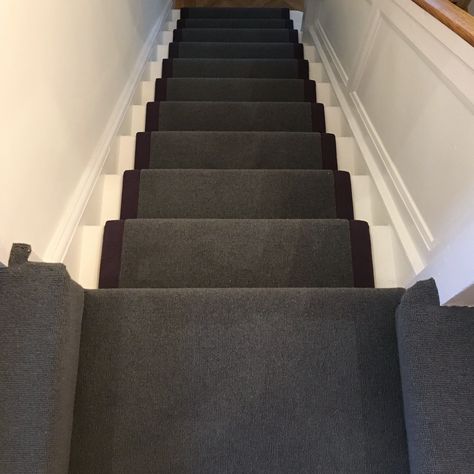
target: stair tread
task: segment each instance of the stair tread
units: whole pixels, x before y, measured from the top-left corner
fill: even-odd
[[[259,58],[255,59],[235,58],[231,59],[227,58],[174,58],[163,60],[163,77],[213,77],[222,78],[231,77],[280,78],[294,78],[309,79],[309,68],[308,61],[301,59],[271,59]]]
[[[191,7],[189,8],[181,8],[180,12],[181,14],[181,18],[280,18],[289,19],[289,8],[256,8],[222,7]]]
[[[367,225],[361,222],[338,219],[318,220],[280,219],[130,219],[123,221],[110,221],[105,226],[100,283],[101,287],[289,287],[332,287],[373,286],[371,262],[363,258],[370,250],[370,239]]]
[[[125,172],[122,193],[122,219],[137,218],[185,218],[282,219],[297,218],[302,219],[353,218],[350,179],[348,173],[316,170],[142,170]]]
[[[322,104],[303,102],[231,102],[223,101],[219,102],[207,101],[165,101],[147,103],[146,131],[162,130],[189,131],[289,131],[299,132],[325,132],[324,106]]]
[[[169,43],[169,58],[225,58],[229,59],[234,58],[247,58],[292,59],[303,59],[303,45],[298,43],[283,42],[283,43],[272,42],[268,43],[258,42],[254,43],[248,42],[186,42],[182,41]]]
[[[337,169],[335,136],[328,134],[297,132],[234,132],[211,131],[205,132],[181,131],[161,131],[138,134],[135,168],[199,168],[232,169]]]
[[[227,28],[285,28],[294,29],[293,21],[288,19],[268,18],[263,18],[259,19],[253,18],[186,18],[177,20],[177,28],[214,28],[218,27]]]
[[[316,102],[316,85],[314,81],[294,79],[228,78],[167,78],[156,80],[155,93],[155,100],[188,101],[277,101],[297,102],[301,101]]]
[[[289,42],[298,43],[298,31],[285,28],[262,29],[250,28],[181,28],[175,30],[173,34],[173,41],[194,42],[241,42],[260,43],[258,42],[268,43],[272,42],[279,43]]]

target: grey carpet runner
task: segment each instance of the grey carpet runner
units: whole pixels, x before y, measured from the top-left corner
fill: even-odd
[[[290,19],[289,8],[182,8],[180,11],[180,16],[185,19],[190,18],[217,18],[221,19],[234,18],[240,18],[249,19],[247,18],[272,19],[276,18],[279,19]]]
[[[108,473],[115,465],[121,472],[224,472],[394,472],[408,472],[394,327],[394,309],[402,292],[361,289],[374,286],[369,226],[354,219],[350,175],[337,169],[335,136],[326,133],[324,106],[317,103],[315,82],[309,80],[307,63],[286,9],[184,9],[155,89],[155,100],[147,105],[146,130],[137,135],[135,169],[124,173],[120,219],[105,224],[100,277],[100,291],[87,293],[70,470],[81,474],[91,468]]]
[[[169,58],[242,58],[299,59],[303,59],[304,57],[302,44],[291,42],[278,43],[274,42],[261,43],[241,42],[174,42],[169,44]]]
[[[138,133],[136,143],[135,168],[140,169],[149,168],[172,169],[269,169],[337,169],[336,146],[335,136],[331,134],[291,132],[230,132],[208,131],[190,132],[162,132]]]
[[[121,219],[140,218],[174,218],[255,219],[323,219],[330,218],[353,219],[353,211],[349,173],[317,170],[221,170],[169,169],[171,170],[146,170],[126,171],[123,179]]]
[[[294,26],[293,21],[289,19],[267,18],[204,18],[182,18],[177,21],[177,30],[184,28],[257,28],[261,29],[266,28],[288,28],[292,30]]]
[[[313,219],[176,219],[132,219],[108,222],[105,228],[100,283],[101,288],[128,287],[134,288],[215,287],[363,287],[373,286],[371,262],[369,229],[366,223],[360,221]]]
[[[232,59],[218,58],[173,58],[171,59],[164,59],[162,65],[162,77],[174,77],[203,78],[207,77],[224,78],[243,78],[298,79],[309,79],[309,65],[307,60],[301,59],[254,59],[236,58]]]
[[[212,101],[162,101],[148,103],[146,111],[146,131],[162,130],[167,131],[265,131],[322,132],[326,131],[324,108],[322,104],[306,102],[234,102]]]
[[[155,101],[228,101],[257,102],[261,101],[278,102],[316,102],[316,86],[314,81],[295,79],[261,79],[239,78],[166,78],[156,80],[155,93]]]
[[[238,42],[261,43],[282,43],[289,42],[298,43],[298,32],[287,28],[278,29],[270,28],[263,29],[253,28],[183,28],[174,30],[173,41],[194,42]]]

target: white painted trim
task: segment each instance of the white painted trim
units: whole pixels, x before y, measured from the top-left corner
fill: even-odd
[[[370,21],[367,34],[358,54],[358,59],[357,64],[347,85],[350,90],[357,90],[360,84],[370,56],[370,52],[372,51],[380,25],[381,16],[379,10],[375,9],[372,4],[372,17]]]
[[[65,257],[93,191],[109,153],[112,141],[117,134],[133,100],[136,89],[141,79],[148,60],[155,51],[156,42],[163,25],[167,22],[171,14],[171,0],[167,3],[145,42],[120,96],[117,101],[88,165],[81,177],[78,184],[63,213],[62,217],[44,254],[43,261],[54,262],[62,262]]]
[[[423,243],[426,250],[431,250],[434,242],[434,238],[414,201],[408,191],[391,159],[389,154],[384,145],[357,93],[353,92],[351,96],[355,107],[366,130],[376,149],[383,175],[387,176],[387,183],[391,192],[395,192],[406,209],[403,214],[411,219],[415,228],[419,235],[419,241]]]
[[[344,86],[348,87],[349,78],[348,74],[342,65],[328,38],[326,33],[318,19],[316,25],[317,31],[323,42],[328,54],[332,61],[334,66],[330,65],[332,73],[335,68],[338,74],[338,75]],[[321,47],[319,47],[314,38],[315,31],[312,27],[310,30],[310,34],[314,44],[320,55],[321,55]],[[329,63],[323,61],[325,67],[327,72],[329,73],[328,69]]]
[[[386,207],[393,225],[406,253],[414,273],[418,273],[426,266],[419,248],[419,241],[424,242],[424,236],[417,231],[420,224],[414,221],[412,214],[417,215],[405,204],[411,200],[410,196],[404,195],[400,193],[401,186],[396,186],[389,168],[386,166],[388,154],[383,147],[374,128],[364,115],[356,95],[346,93],[341,85],[347,86],[348,79],[344,72],[321,24],[317,22],[315,27],[311,27],[308,31],[310,37],[320,56],[341,107],[344,113],[358,145],[366,162],[369,172]]]

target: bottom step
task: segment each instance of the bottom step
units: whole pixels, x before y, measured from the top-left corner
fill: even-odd
[[[287,473],[408,474],[406,445],[395,329],[395,312],[403,290],[337,289],[173,289],[168,290],[122,290],[86,292],[81,341],[70,471],[75,474],[124,472],[131,473]]]
[[[280,287],[374,287],[369,228],[366,222],[337,219],[304,220],[294,219],[133,219],[122,221],[110,221],[105,226],[99,288],[165,288]]]

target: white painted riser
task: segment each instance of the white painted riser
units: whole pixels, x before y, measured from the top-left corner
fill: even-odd
[[[98,181],[69,250],[65,262],[73,278],[86,288],[97,288],[103,232],[103,227],[106,221],[120,218],[120,209],[123,171],[134,168],[135,142],[135,134],[144,130],[145,125],[146,103],[154,99],[155,79],[161,77],[161,60],[168,57],[168,45],[180,11],[173,10],[173,20],[166,24],[167,31],[160,33],[160,44],[156,46],[152,60],[146,64],[141,81],[136,90],[130,107],[120,128],[119,134],[111,145],[109,156],[103,170],[103,174]],[[317,82],[317,100],[325,105],[327,131],[336,135],[338,162],[339,169],[351,172],[355,218],[368,221],[370,228],[376,287],[401,286],[405,258],[393,229],[387,224],[389,220],[376,189],[369,175],[360,151],[356,143],[344,114],[339,106],[332,86],[328,81],[328,77],[314,46],[305,46],[305,56],[310,62],[310,78]]]

